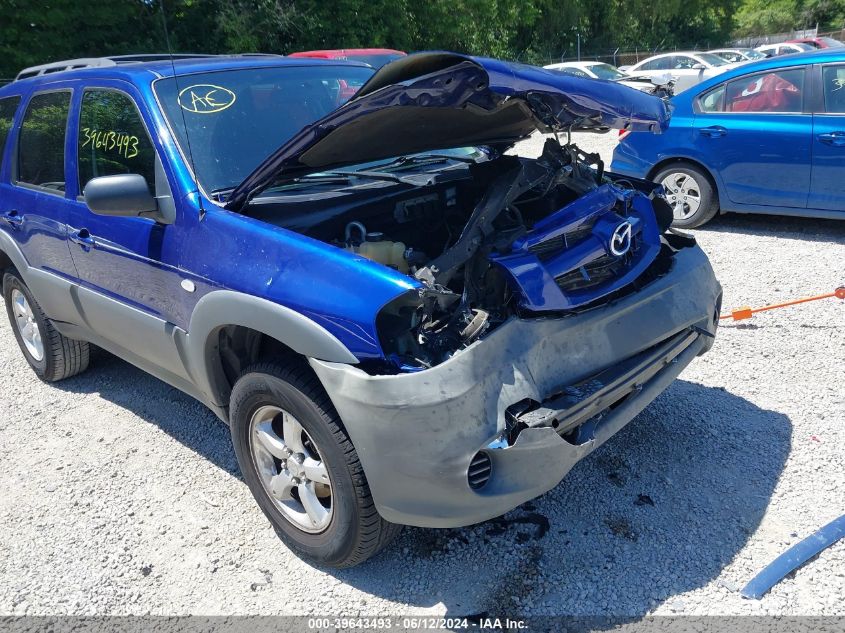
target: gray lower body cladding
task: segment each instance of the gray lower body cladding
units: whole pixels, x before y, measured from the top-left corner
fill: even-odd
[[[379,512],[390,522],[428,527],[458,527],[493,518],[554,487],[576,463],[617,432],[662,392],[698,353],[705,352],[716,329],[715,311],[722,291],[704,254],[696,245],[676,252],[670,271],[637,292],[599,308],[562,317],[512,320],[440,365],[421,372],[389,376],[372,376],[351,365],[311,360],[356,447]],[[467,473],[472,459],[482,449],[490,457],[491,473],[486,484],[475,490],[469,485]],[[528,398],[538,405],[524,417],[517,433],[513,434],[514,417],[506,410]]]

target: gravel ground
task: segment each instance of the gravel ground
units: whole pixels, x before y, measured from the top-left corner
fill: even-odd
[[[345,572],[316,568],[296,558],[277,539],[240,479],[226,427],[195,401],[109,354],[98,352],[88,373],[50,387],[39,382],[24,363],[4,316],[0,328],[0,361],[4,370],[0,406],[0,614],[473,614],[485,611],[510,616],[534,614],[845,614],[845,541],[831,547],[760,601],[743,600],[737,590],[780,552],[845,511],[845,396],[841,383],[845,368],[842,301],[827,300],[758,316],[742,324],[724,324],[712,352],[696,360],[673,385],[620,434],[584,461],[555,490],[495,521],[456,530],[407,529],[389,549],[366,565]],[[728,215],[695,232],[724,286],[726,307],[762,304],[829,291],[845,282],[845,223]],[[586,148],[611,152],[615,136],[578,138]],[[529,153],[540,145],[534,141],[519,150]]]

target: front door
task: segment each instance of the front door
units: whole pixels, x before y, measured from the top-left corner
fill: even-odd
[[[80,301],[88,327],[94,332],[126,350],[170,371],[180,372],[181,366],[172,337],[173,324],[185,327],[183,296],[178,269],[177,226],[160,224],[148,218],[104,216],[93,214],[84,202],[84,187],[94,177],[131,173],[143,175],[155,196],[170,199],[169,186],[137,102],[127,91],[105,86],[84,89],[78,102],[78,117],[73,128],[76,139],[77,180],[74,184],[78,194],[69,221],[70,248],[80,279]]]
[[[699,154],[709,157],[708,165],[719,174],[727,197],[734,203],[761,206],[805,208],[810,187],[812,114],[804,112],[805,68],[789,68],[747,75],[728,82],[704,95],[699,102],[699,112],[695,115],[693,141]]]

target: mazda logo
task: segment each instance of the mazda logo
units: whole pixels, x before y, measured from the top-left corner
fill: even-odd
[[[628,222],[623,222],[616,227],[611,236],[609,247],[611,254],[619,257],[624,255],[631,249],[632,235],[632,225]]]

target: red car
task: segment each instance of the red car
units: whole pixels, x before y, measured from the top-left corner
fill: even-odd
[[[338,59],[364,62],[377,69],[390,62],[407,55],[405,52],[397,50],[380,48],[361,48],[359,49],[343,49],[307,51],[291,53],[288,57],[303,57],[329,59]]]
[[[817,49],[836,48],[840,48],[845,46],[843,43],[835,39],[824,36],[826,37],[805,38],[801,38],[789,40],[787,43],[804,43]]]

